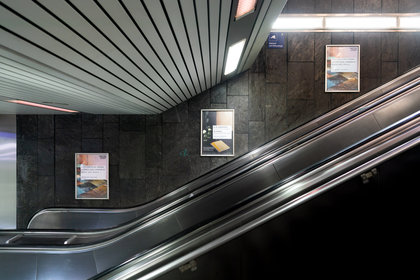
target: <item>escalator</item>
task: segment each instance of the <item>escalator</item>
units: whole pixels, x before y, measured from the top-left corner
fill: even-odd
[[[267,144],[203,176],[172,193],[149,204],[131,209],[111,211],[87,210],[51,209],[38,214],[31,222],[30,229],[23,231],[4,231],[0,233],[0,270],[7,279],[118,279],[152,279],[276,217],[320,195],[350,179],[416,146],[420,140],[420,68],[417,68],[391,82],[278,138]]]

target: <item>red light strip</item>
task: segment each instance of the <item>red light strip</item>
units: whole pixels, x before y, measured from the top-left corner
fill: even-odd
[[[29,106],[42,108],[52,110],[67,112],[72,113],[78,113],[78,111],[71,110],[57,107],[40,104],[26,101],[20,100],[3,100],[6,102],[18,104],[25,105]]]

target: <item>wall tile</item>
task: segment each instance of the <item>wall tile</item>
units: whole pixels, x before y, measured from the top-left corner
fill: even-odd
[[[381,13],[382,5],[382,0],[354,0],[354,13]]]
[[[39,138],[37,148],[38,146],[38,157],[37,155],[38,160],[37,164],[38,170],[38,175],[51,176],[55,175],[54,174],[55,159],[54,154],[54,139],[40,139]]]
[[[125,179],[137,179],[144,178],[145,174],[145,135],[138,131],[120,131],[119,147],[120,151],[120,159],[119,170],[120,178]]]
[[[288,88],[287,99],[312,99],[314,92],[314,62],[301,62],[303,63],[290,62],[288,65]]]
[[[334,13],[353,13],[353,10],[354,4],[353,0],[335,0],[331,2],[331,12]]]
[[[287,128],[286,119],[286,107],[287,85],[285,84],[266,84],[266,99],[265,118],[266,122],[265,131],[266,142],[276,137],[285,132]]]
[[[147,167],[155,167],[153,168],[161,167],[162,155],[162,126],[149,126],[151,127],[147,127],[146,134],[146,163]]]
[[[314,61],[314,33],[310,32],[305,32],[301,33],[289,33],[287,39],[288,37],[288,62],[299,62]]]
[[[334,44],[353,44],[353,37],[354,33],[350,32],[332,32],[331,35],[331,43]]]
[[[235,96],[236,95],[243,95],[247,96],[248,94],[248,71],[246,71],[234,77],[227,81],[227,95]]]
[[[310,120],[314,117],[314,113],[313,110],[306,110],[303,108],[314,108],[315,106],[315,101],[313,100],[292,99],[288,99],[287,104],[287,111],[286,118],[288,129],[289,130],[290,130],[299,126]]]
[[[79,114],[75,115],[55,115],[55,128],[58,129],[81,129],[81,115]]]
[[[248,152],[249,151],[248,146],[248,134],[236,133],[235,136],[235,157],[238,157]]]
[[[265,122],[263,121],[250,121],[249,124],[249,129],[248,140],[249,150],[252,150],[256,148],[265,143]]]
[[[263,121],[265,114],[265,73],[250,73],[249,76],[249,120],[256,121]]]
[[[288,1],[284,9],[284,12],[287,13],[314,13],[315,9],[315,0],[295,0],[291,1]]]
[[[402,13],[419,13],[420,11],[420,1],[416,0],[399,0],[399,12]]]
[[[38,131],[37,129],[38,134],[38,138],[53,138],[54,136],[54,115],[38,115],[38,119],[37,117],[38,123]]]
[[[101,115],[86,114],[82,114],[82,138],[102,138],[103,128],[103,116]]]
[[[103,152],[105,153],[109,153],[109,163],[113,165],[118,165],[119,163],[119,156],[120,158],[119,151],[119,122],[112,122],[108,123],[104,123],[103,134],[104,135],[103,140]]]
[[[188,119],[190,122],[193,121],[199,122],[200,121],[201,113],[201,109],[209,108],[210,106],[210,93],[211,92],[208,91],[201,93],[188,100]]]
[[[331,44],[331,33],[321,33],[315,35],[315,71],[314,69],[315,77],[314,76],[315,81],[324,81],[325,79],[325,57],[326,45]]]
[[[333,0],[315,0],[315,8],[314,13],[330,13],[331,11],[331,4]]]
[[[82,139],[82,150],[80,151],[87,153],[102,153],[103,151],[103,139]]]
[[[354,38],[355,44],[360,44],[360,72],[361,78],[378,78],[381,72],[381,33],[375,33],[374,34],[368,33],[355,33]]]
[[[381,34],[382,38],[382,47],[381,51],[382,55],[382,61],[397,61],[398,59],[398,44],[399,34],[397,33],[389,32],[387,33],[383,33]]]
[[[123,131],[136,131],[144,133],[145,131],[146,120],[146,116],[144,115],[121,115],[120,118],[120,130]]]
[[[188,121],[188,102],[184,102],[162,113],[162,122],[165,123],[173,123],[184,122]]]
[[[49,207],[54,207],[55,187],[54,180],[54,176],[38,176],[38,183],[37,181],[38,186],[37,190],[38,200],[38,205],[39,209],[43,209]]]
[[[287,60],[288,56],[287,51],[288,47],[287,46],[287,35],[285,32],[285,48],[281,49],[266,49],[266,83],[283,83],[287,82]]]
[[[382,0],[382,13],[398,13],[398,5],[399,0]]]
[[[210,100],[211,104],[217,103],[218,104],[226,104],[227,88],[227,83],[225,82],[222,83],[210,89],[210,96],[211,94]]]
[[[266,67],[265,63],[266,63],[265,59],[266,55],[266,48],[267,47],[263,46],[256,59],[250,68],[250,73],[265,73],[265,69]]]
[[[231,109],[235,109],[235,133],[244,133],[242,134],[248,133],[248,122],[249,118],[248,101],[248,96],[228,96],[227,101],[227,108]]]
[[[138,205],[146,202],[147,194],[145,179],[128,178],[120,179],[120,191],[122,195],[121,198],[121,205],[124,205],[126,207],[130,207]]]
[[[414,67],[420,64],[420,33],[416,32],[417,33],[400,33],[399,36],[400,40],[399,41],[399,74],[402,74]]]
[[[118,115],[103,115],[103,122],[106,123],[119,123],[119,120],[120,116]]]
[[[382,69],[381,82],[382,84],[387,82],[397,77],[398,75],[398,62],[382,62]]]

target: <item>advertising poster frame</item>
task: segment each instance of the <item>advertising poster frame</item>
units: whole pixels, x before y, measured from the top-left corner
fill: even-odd
[[[235,156],[234,149],[234,134],[235,129],[234,124],[234,109],[201,109],[201,127],[200,156]]]
[[[109,153],[75,153],[75,199],[100,199],[104,200],[109,199]]]
[[[342,45],[326,45],[325,54],[325,92],[360,92],[360,44],[344,44]]]

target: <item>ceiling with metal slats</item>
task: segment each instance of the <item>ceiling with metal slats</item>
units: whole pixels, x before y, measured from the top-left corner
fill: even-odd
[[[212,87],[251,66],[266,39],[272,24],[287,0],[258,0],[254,12],[238,20],[234,18],[238,0],[6,0],[0,0],[0,101],[18,99],[89,113],[102,114],[153,114],[162,112]],[[228,76],[222,75],[229,46],[245,38],[246,42],[237,70]],[[58,113],[44,109],[30,108],[23,105],[0,102],[0,113]]]

